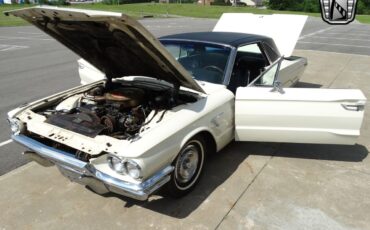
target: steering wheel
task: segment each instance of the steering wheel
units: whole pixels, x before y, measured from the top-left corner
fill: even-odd
[[[223,75],[224,71],[220,68],[214,65],[209,65],[204,67],[203,68],[203,69],[208,70],[214,70],[218,72],[222,75]]]

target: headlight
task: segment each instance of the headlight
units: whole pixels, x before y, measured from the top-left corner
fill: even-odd
[[[107,158],[110,168],[116,172],[123,175],[128,175],[133,178],[136,179],[140,179],[141,177],[141,167],[135,161],[131,160],[122,159],[116,156],[110,155]]]
[[[126,166],[127,174],[133,178],[135,179],[139,179],[141,176],[141,169],[139,165],[134,161],[130,160],[128,160],[125,165]]]
[[[22,132],[22,131],[24,127],[23,123],[20,120],[16,119],[8,119],[9,125],[10,123],[10,128],[13,134],[16,135],[17,135]]]
[[[125,172],[125,166],[124,162],[125,163],[122,159],[115,156],[108,156],[108,158],[107,158],[110,168],[117,172],[117,173],[124,174]]]

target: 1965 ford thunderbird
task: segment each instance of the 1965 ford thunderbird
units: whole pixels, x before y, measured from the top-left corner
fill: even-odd
[[[280,15],[259,16],[251,14],[225,14],[212,32],[183,34],[164,37],[158,40],[136,21],[125,15],[117,13],[46,7],[35,7],[6,13],[23,18],[60,42],[80,56],[80,72],[83,85],[16,108],[8,113],[13,140],[28,148],[25,154],[44,166],[56,165],[65,176],[76,182],[86,185],[98,193],[112,192],[145,201],[151,193],[162,187],[175,197],[183,196],[194,188],[202,172],[206,155],[220,150],[232,140],[243,141],[348,144],[354,144],[360,133],[366,99],[359,89],[328,89],[288,88],[297,82],[307,63],[305,58],[290,56],[306,20],[306,16]],[[234,23],[246,22],[241,26]]]

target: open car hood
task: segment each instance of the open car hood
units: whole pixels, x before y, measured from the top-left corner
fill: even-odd
[[[216,32],[235,32],[253,34],[261,35],[269,37],[273,39],[281,55],[287,57],[291,56],[307,19],[307,16],[303,15],[284,15],[280,14],[266,15],[262,15],[247,13],[224,13],[219,20],[213,30]]]
[[[11,11],[4,13],[20,17],[31,23],[63,44],[104,73],[109,78],[115,78],[132,75],[139,76],[146,76],[164,80],[173,84],[177,87],[182,86],[201,92],[205,91],[193,80],[191,75],[182,67],[151,33],[146,30],[140,23],[126,15],[120,13],[86,10],[41,6]]]

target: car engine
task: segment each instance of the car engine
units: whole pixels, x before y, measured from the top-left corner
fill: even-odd
[[[165,112],[170,109],[180,104],[197,101],[194,96],[187,94],[174,94],[173,89],[159,90],[150,90],[137,87],[126,87],[119,84],[114,84],[109,87],[99,86],[81,94],[77,94],[64,99],[60,102],[51,108],[45,109],[37,111],[46,117],[46,122],[65,129],[88,136],[93,138],[98,135],[108,135],[120,139],[128,139],[133,137],[140,132],[140,129],[150,122],[155,117],[159,117],[158,122],[162,119]],[[161,113],[161,116],[155,116]]]

